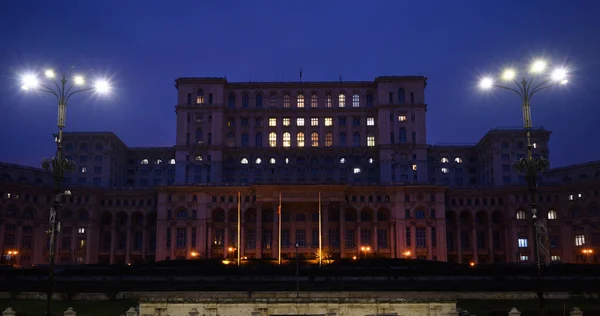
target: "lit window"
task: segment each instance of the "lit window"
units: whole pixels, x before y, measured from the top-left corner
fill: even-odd
[[[575,238],[575,245],[578,246],[584,246],[585,244],[585,236],[583,235],[576,235]]]
[[[361,169],[359,168],[354,168],[353,171],[354,174],[360,174],[361,173]]]
[[[449,168],[441,168],[441,172],[445,174],[449,173],[450,172]]]
[[[418,170],[417,164],[412,164],[412,169],[413,171],[417,171],[417,168]]]
[[[312,117],[311,120],[311,126],[318,126],[319,124],[318,125],[319,121],[318,118],[314,117]]]
[[[201,89],[197,91],[197,98],[196,103],[199,104],[204,104],[204,94],[203,89],[202,91]]]
[[[242,158],[240,162],[242,164],[248,164],[249,162],[247,158]]]
[[[548,219],[552,220],[557,219],[557,214],[555,210],[550,210],[548,213]]]
[[[304,108],[304,96],[303,94],[299,94],[297,97],[297,107],[300,108]]]
[[[582,194],[580,193],[576,196],[581,199],[582,198]]]
[[[398,121],[402,122],[406,121],[406,116],[404,115],[399,115],[398,117]]]
[[[360,107],[360,96],[357,94],[353,94],[352,99],[352,106],[356,108],[359,107]]]
[[[289,164],[289,158],[285,157],[287,158],[284,158],[284,162],[285,164]]]
[[[554,255],[551,256],[551,261],[560,261],[560,256]]]
[[[528,261],[528,256],[526,255],[521,255],[520,258],[521,261]]]
[[[318,99],[317,95],[312,94],[314,95],[311,96],[311,108],[317,108],[318,106]]]
[[[284,95],[284,100],[283,107],[285,108],[289,108],[290,106],[290,96],[287,94]]]
[[[311,146],[314,147],[318,147],[319,145],[319,136],[317,132],[313,132],[312,134],[311,132]]]
[[[202,161],[203,159],[203,157],[201,155],[197,155],[195,158],[196,161]]]
[[[78,228],[78,233],[80,234],[84,234],[85,232],[85,228]]]
[[[276,163],[276,159],[274,158],[270,158],[269,163],[271,164],[275,164]]]
[[[373,126],[375,125],[375,121],[374,117],[368,117],[367,120],[367,126]]]
[[[441,163],[448,163],[449,161],[449,159],[445,157],[444,157],[440,159]]]
[[[169,164],[174,165],[175,163],[175,159],[170,159],[169,162]]]
[[[141,164],[148,164],[148,162],[149,164],[148,159],[143,159],[141,162]]]
[[[330,117],[326,118],[325,118],[324,122],[325,126],[332,126],[332,118]]]
[[[299,126],[304,126],[304,120],[305,122],[304,118],[297,118],[297,122],[296,125]]]
[[[325,137],[325,146],[328,147],[332,146],[333,141],[333,137],[331,132],[326,132]]]
[[[155,162],[156,165],[158,165],[162,164],[162,160],[160,159],[156,159]]]
[[[283,147],[290,147],[291,145],[291,134],[288,132],[284,132],[283,135]]]
[[[258,165],[262,163],[262,159],[261,158],[257,158],[255,161],[255,165],[256,164]]]
[[[344,94],[340,94],[338,98],[338,106],[341,108],[345,107],[345,96]]]
[[[289,126],[290,124],[290,118],[283,118],[283,126]]]
[[[568,196],[570,197],[567,199],[572,200],[574,199],[574,197],[572,194]]]
[[[87,168],[86,167],[82,167],[80,168],[81,172],[81,173],[85,173],[87,170]]]
[[[343,164],[346,163],[346,158],[340,158],[339,162],[341,163],[339,164]]]
[[[518,211],[516,214],[516,218],[520,220],[525,219],[526,219],[526,215],[524,211]]]
[[[327,108],[331,108],[332,106],[332,96],[330,95],[326,95],[326,106]]]
[[[304,133],[300,132],[297,135],[297,147],[304,147]]]
[[[525,238],[519,238],[518,241],[518,247],[521,248],[527,248],[528,246],[528,240]]]
[[[271,132],[270,134],[269,132],[269,146],[272,147],[276,147],[277,140],[277,136],[275,132]]]
[[[459,157],[456,157],[454,160],[455,163],[460,164],[463,162],[463,159]]]
[[[277,119],[272,117],[270,118],[269,119],[269,126],[273,126],[273,127],[277,125]]]
[[[538,146],[537,145],[537,144],[538,143],[533,143],[532,145],[535,150]]]
[[[375,145],[375,136],[371,133],[367,135],[367,146],[370,147],[374,147]]]
[[[373,158],[369,158],[368,160],[369,164],[370,164],[374,163],[374,159]]]

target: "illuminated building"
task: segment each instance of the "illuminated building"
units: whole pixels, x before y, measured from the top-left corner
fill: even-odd
[[[347,258],[370,256],[413,258],[481,264],[495,262],[532,261],[532,234],[525,182],[512,165],[524,152],[524,134],[520,128],[491,129],[476,145],[428,145],[425,132],[425,77],[401,77],[379,77],[369,82],[265,82],[231,83],[222,78],[178,78],[176,145],[165,148],[138,148],[126,146],[116,135],[106,132],[65,133],[65,156],[77,162],[78,170],[67,175],[66,185],[72,192],[62,211],[63,228],[58,244],[58,263],[121,263],[231,256],[230,247],[247,258],[278,258],[280,238],[283,257],[295,255],[295,244],[303,256],[313,256],[318,249],[320,193],[322,245],[335,255]],[[548,170],[543,176],[539,196],[539,212],[548,218],[551,259],[569,262],[596,262],[596,252],[586,252],[600,246],[599,162]],[[5,164],[0,167],[0,242],[4,253],[17,250],[16,263],[27,265],[45,262],[44,238],[50,194],[49,176],[38,169]],[[533,136],[535,143],[534,154],[548,157],[549,130],[535,129]],[[237,243],[237,192],[241,195],[241,248]],[[281,235],[278,228],[280,193],[282,197]]]

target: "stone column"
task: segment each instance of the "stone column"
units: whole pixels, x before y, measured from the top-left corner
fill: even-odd
[[[457,260],[460,265],[462,262],[462,250],[461,235],[460,214],[457,214],[456,230],[457,252]]]
[[[427,258],[428,260],[432,260],[433,253],[432,252],[432,239],[431,241],[432,235],[431,233],[432,229],[432,228],[429,224],[426,228],[426,232],[427,248]],[[436,237],[436,241],[438,240]]]
[[[92,239],[93,234],[91,225],[87,225],[89,226],[86,228],[85,239],[85,259],[84,263],[87,264],[91,264],[92,262]]]
[[[114,259],[115,253],[116,234],[116,227],[114,223],[112,223],[111,226],[111,235],[110,254],[110,264],[114,264],[115,262],[115,257]]]
[[[339,221],[340,225],[339,224],[340,229],[339,233],[340,255],[341,258],[345,258],[346,246],[345,248],[346,243],[346,239],[345,218],[345,209],[343,205],[340,208],[340,217]]]
[[[186,258],[191,258],[192,246],[192,231],[191,227],[186,226],[185,228],[186,230]],[[196,241],[197,243],[197,238]]]
[[[256,208],[256,240],[255,255],[257,259],[261,259],[262,257],[262,208],[259,204]]]
[[[132,232],[131,221],[128,221],[128,225],[126,227],[126,247],[125,252],[126,250],[125,264],[126,264],[130,263],[131,257],[130,258],[131,248],[131,238]]]
[[[478,263],[478,240],[477,231],[475,225],[474,226],[472,229],[472,231],[473,239],[472,237],[473,243],[473,262]]]
[[[328,204],[325,208],[322,204],[321,207],[321,231],[322,235],[321,237],[322,243],[322,247],[324,248],[329,245],[330,241],[329,240],[329,216],[330,208]]]

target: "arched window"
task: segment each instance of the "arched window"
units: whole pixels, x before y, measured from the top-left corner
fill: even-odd
[[[297,108],[304,108],[304,95],[302,94],[298,94],[297,99]]]
[[[304,133],[300,132],[298,133],[297,134],[297,147],[304,147]]]
[[[326,94],[326,103],[325,107],[330,108],[332,107],[332,96],[328,94],[327,96]]]
[[[353,94],[352,99],[352,105],[355,109],[356,108],[360,107],[360,96],[357,94]]]
[[[284,132],[283,135],[283,147],[290,147],[291,145],[291,136],[289,132]]]
[[[199,104],[204,104],[204,91],[201,89],[200,88],[197,92],[197,96],[196,103]]]
[[[249,95],[246,93],[245,92],[242,96],[242,108],[248,108],[249,106]]]
[[[203,161],[203,157],[201,155],[197,155],[196,157],[195,155],[195,160],[198,161]]]
[[[261,132],[257,132],[255,135],[255,147],[260,148],[263,146],[262,143],[262,134]]]
[[[373,96],[373,94],[369,93],[366,96],[366,103],[367,107],[373,107],[374,103]]]
[[[244,158],[241,159],[240,163],[243,164],[247,164],[249,163],[248,159],[244,157]]]
[[[325,146],[327,147],[331,147],[333,142],[333,136],[332,132],[326,132],[325,137]]]
[[[275,164],[276,163],[276,159],[272,157],[272,158],[269,159],[269,163],[271,164]]]
[[[284,100],[283,107],[285,108],[289,108],[291,103],[290,98],[291,97],[287,94],[284,95]]]
[[[405,92],[403,88],[399,88],[401,89],[398,89],[398,101],[400,104],[405,103]]]
[[[317,108],[318,106],[318,99],[317,95],[313,94],[311,97],[311,108]]]
[[[236,98],[234,93],[230,93],[228,97],[228,106],[230,109],[234,109],[236,105],[235,106]]]
[[[526,215],[524,211],[518,211],[516,214],[516,219],[523,220],[521,219],[526,219]]]
[[[170,159],[169,162],[169,164],[174,165],[176,161],[174,160],[176,159]]]
[[[275,94],[271,94],[269,97],[269,106],[271,107],[275,107],[277,102],[276,96]]]
[[[345,106],[345,95],[343,94],[339,94],[338,101],[338,105],[340,108],[344,108]]]
[[[319,136],[317,132],[312,132],[311,135],[311,146],[314,147],[318,147],[319,145]]]
[[[263,99],[261,94],[260,93],[256,95],[256,101],[255,99],[256,104],[256,108],[262,108],[263,106]]]
[[[551,210],[548,212],[548,216],[547,216],[549,220],[552,220],[557,219],[557,212],[555,210]]]
[[[270,134],[269,132],[269,146],[272,147],[276,147],[277,143],[277,134],[275,132],[271,132]]]
[[[141,162],[142,165],[145,165],[149,164],[149,163],[148,159],[143,159]]]
[[[178,219],[186,219],[187,217],[187,211],[183,210],[179,210],[181,211],[178,211],[177,216],[176,214],[177,218]]]

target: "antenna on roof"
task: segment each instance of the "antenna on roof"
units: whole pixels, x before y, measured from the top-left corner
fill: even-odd
[[[302,78],[303,74],[302,68],[300,68],[299,76],[300,78],[300,82],[302,82]]]
[[[248,78],[248,82],[251,83],[251,72],[249,72]]]
[[[341,83],[342,81],[342,76],[340,73],[339,80]]]

